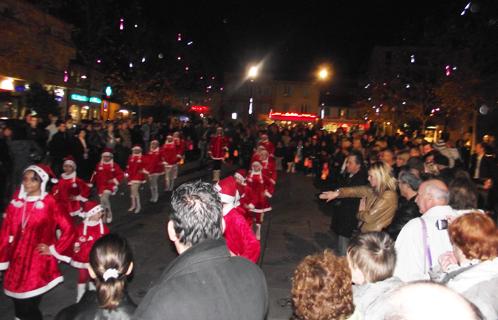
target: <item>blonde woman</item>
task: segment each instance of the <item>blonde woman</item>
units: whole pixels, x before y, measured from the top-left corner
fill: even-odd
[[[377,162],[372,164],[368,172],[368,179],[371,186],[363,186],[343,188],[333,191],[327,191],[320,194],[320,198],[328,202],[337,198],[361,198],[357,216],[359,221],[359,229],[362,233],[376,231],[381,231],[390,224],[394,216],[397,207],[398,199],[396,191],[396,180],[393,176],[391,169],[388,165],[382,162]]]

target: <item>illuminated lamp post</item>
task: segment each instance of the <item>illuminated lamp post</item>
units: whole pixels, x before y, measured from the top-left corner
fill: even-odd
[[[329,80],[331,72],[330,71],[328,67],[324,66],[323,66],[318,69],[318,70],[316,74],[317,78],[318,81],[322,84]],[[319,115],[320,119],[323,119],[325,114],[324,106],[324,102],[322,102],[321,95],[321,90],[319,90],[319,111],[320,109]],[[322,85],[318,88],[322,89]]]
[[[254,112],[254,108],[253,89],[254,85],[253,83],[256,78],[257,78],[259,71],[259,66],[254,65],[249,68],[247,73],[247,77],[250,81],[250,93],[249,102],[248,113],[248,117],[251,118]]]

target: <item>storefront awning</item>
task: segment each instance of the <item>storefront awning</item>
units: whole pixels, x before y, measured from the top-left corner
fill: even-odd
[[[275,112],[270,112],[268,117],[272,120],[281,121],[308,121],[306,122],[314,121],[317,119],[317,115],[304,113],[286,112],[287,113]]]

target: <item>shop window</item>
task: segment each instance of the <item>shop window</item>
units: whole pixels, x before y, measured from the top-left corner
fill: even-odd
[[[69,109],[69,114],[73,120],[73,121],[78,122],[80,121],[80,107],[77,105],[72,105]]]

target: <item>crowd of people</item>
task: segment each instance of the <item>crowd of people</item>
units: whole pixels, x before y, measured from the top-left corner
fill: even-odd
[[[327,132],[317,127],[299,126],[284,128],[273,124],[266,128],[209,122],[182,123],[171,120],[162,125],[149,118],[140,125],[130,121],[74,125],[70,119],[62,122],[54,118],[46,129],[41,129],[35,117],[29,117],[21,127],[5,127],[1,138],[8,151],[3,165],[11,174],[4,187],[5,191],[21,186],[9,198],[0,231],[0,270],[5,270],[3,279],[4,291],[13,301],[18,319],[43,319],[39,307],[42,296],[63,281],[57,263],[64,262],[78,269],[77,303],[62,310],[56,319],[156,319],[173,318],[196,319],[265,319],[269,305],[266,281],[259,266],[261,230],[265,215],[271,211],[272,198],[277,186],[279,171],[309,177],[320,190],[321,209],[332,216],[331,231],[337,239],[334,249],[308,256],[297,266],[292,279],[292,303],[295,319],[427,319],[440,314],[451,315],[450,319],[498,319],[498,232],[496,226],[497,165],[491,141],[477,144],[474,156],[460,141],[455,148],[446,136],[431,144],[422,137],[382,137],[366,133]],[[111,233],[107,224],[112,222],[111,198],[126,179],[129,189],[131,213],[138,214],[142,206],[140,186],[148,182],[152,202],[158,202],[160,178],[164,180],[164,190],[171,193],[172,210],[167,225],[167,234],[179,255],[165,270],[137,307],[126,291],[126,283],[134,268],[133,256],[126,239]],[[193,182],[175,186],[179,164],[195,158],[211,163],[212,182]],[[227,161],[239,167],[235,173],[222,177],[222,168]],[[432,294],[442,298],[438,307],[425,297]]]

